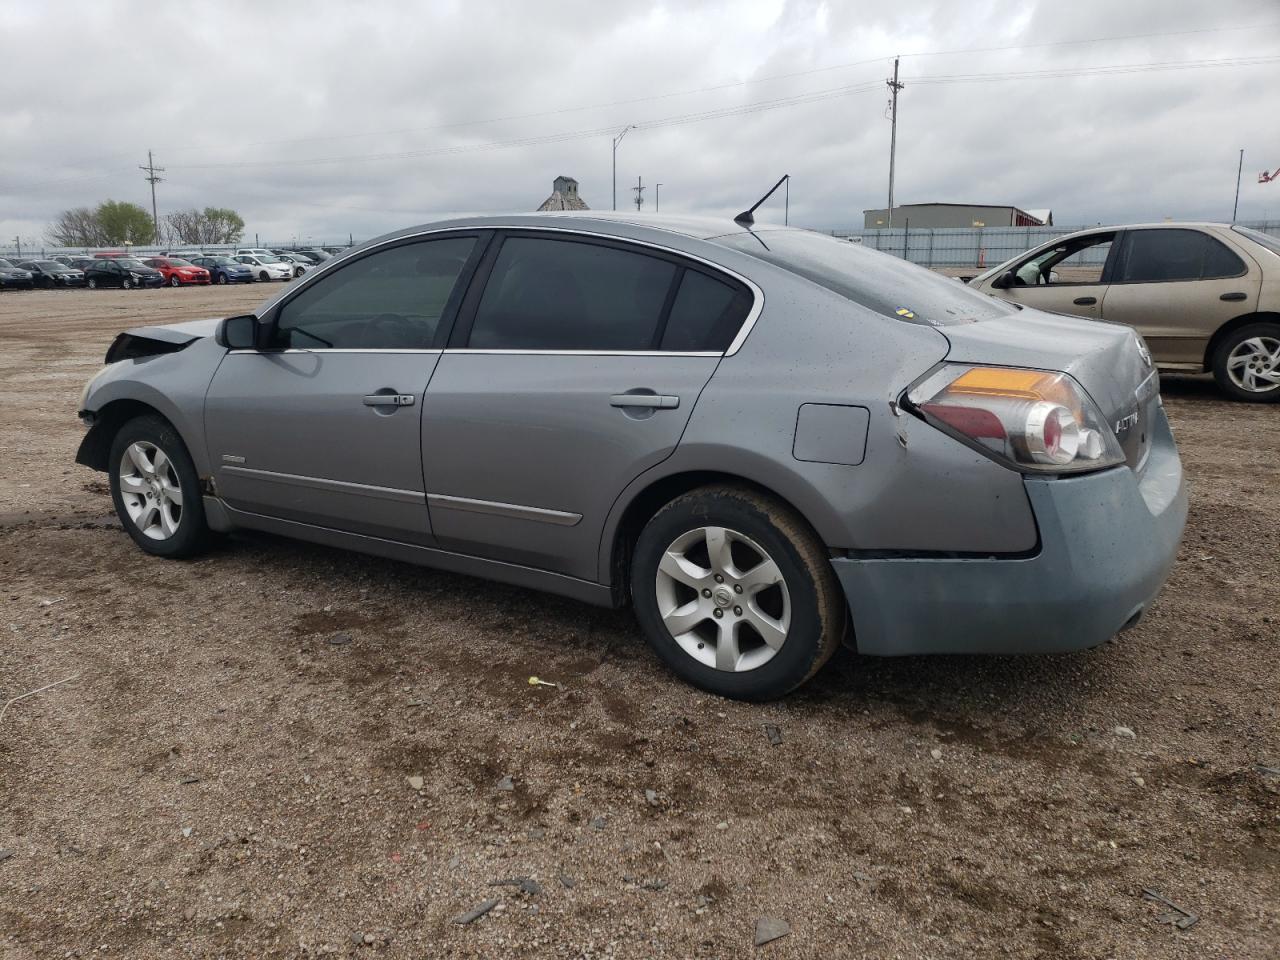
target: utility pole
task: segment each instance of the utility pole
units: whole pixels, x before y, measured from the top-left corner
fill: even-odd
[[[150,183],[153,212],[153,219],[154,243],[160,243],[160,232],[158,222],[155,188],[156,183],[164,180],[157,174],[165,171],[163,167],[155,167],[152,156],[152,151],[148,150],[148,164],[144,166],[140,165],[139,168],[148,174],[144,179]]]
[[[896,132],[898,93],[905,85],[899,81],[899,58],[895,57],[893,79],[886,81],[890,91],[891,146],[889,170],[887,223],[890,230],[893,225],[894,181],[896,153]]]
[[[20,261],[22,257],[21,239],[20,236],[15,236],[15,241],[17,252],[17,256]]]
[[[1239,152],[1239,158],[1235,198],[1233,209],[1232,223],[1236,222],[1238,210],[1238,205],[1243,159],[1243,147]]]
[[[784,206],[784,226],[789,225],[789,176],[788,176],[785,183]]]
[[[612,182],[613,180],[613,211],[617,210],[617,179],[616,159],[618,146],[629,130],[634,128],[634,125],[627,125],[612,141],[613,163]]]
[[[655,186],[655,213],[660,212],[660,188],[663,184],[658,182]]]
[[[636,208],[638,212],[641,210],[643,199],[643,194],[644,188],[642,182],[642,177],[638,175],[637,182],[637,186],[632,189],[636,196],[635,199]]]

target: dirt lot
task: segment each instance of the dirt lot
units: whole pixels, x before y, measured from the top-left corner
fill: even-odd
[[[69,676],[76,680],[12,705],[0,723],[0,957],[253,957],[338,956],[831,957],[1276,958],[1280,937],[1280,627],[1280,409],[1227,404],[1200,380],[1165,382],[1166,400],[1193,485],[1190,527],[1167,591],[1139,628],[1095,651],[1053,658],[876,660],[843,653],[806,690],[782,703],[755,707],[715,699],[683,686],[657,666],[628,615],[455,576],[273,539],[234,539],[195,563],[147,559],[113,520],[104,478],[74,464],[77,396],[116,330],[148,320],[231,314],[264,296],[249,289],[54,292],[0,296],[0,590],[4,603],[0,701]],[[1146,886],[1200,916],[1185,932],[1163,922]],[[756,950],[753,930],[763,915],[788,921],[791,935]],[[499,906],[467,927],[451,919],[489,897]],[[528,876],[529,890],[492,883]],[[782,743],[772,747],[764,725],[780,727]],[[532,673],[560,686],[530,687]]]

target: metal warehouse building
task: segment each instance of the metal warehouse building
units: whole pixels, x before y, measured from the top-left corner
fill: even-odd
[[[912,228],[960,228],[1024,226],[1053,226],[1052,210],[1046,209],[1026,211],[1015,206],[948,203],[901,204],[893,208],[892,226],[899,229],[908,225]],[[885,229],[889,224],[887,208],[864,210],[864,229]]]

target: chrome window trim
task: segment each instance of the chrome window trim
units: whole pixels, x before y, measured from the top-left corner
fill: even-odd
[[[726,351],[695,355],[732,356],[739,351],[762,313],[765,299],[764,292],[755,282],[730,268],[677,248],[630,237],[572,228],[513,223],[470,225],[456,225],[396,236],[372,247],[358,251],[362,255],[371,254],[383,248],[438,234],[463,233],[479,230],[518,230],[555,233],[601,239],[653,249],[698,263],[744,284],[752,293],[753,305]],[[282,305],[289,298],[298,294],[330,271],[326,269],[306,272],[287,288],[261,306],[254,316],[260,317]],[[626,355],[649,354],[668,356],[682,355],[672,352],[634,351],[477,351],[484,352],[541,353],[566,355]],[[345,254],[325,262],[324,267],[346,261],[349,255]],[[459,353],[471,348],[458,348]]]
[[[353,494],[399,502],[421,504],[426,503],[426,496],[423,492],[305,476],[224,464],[219,468],[225,472],[232,473],[264,481],[305,487],[333,492]]]
[[[429,507],[457,510],[508,518],[529,520],[561,526],[574,526],[582,520],[582,514],[529,506],[438,494],[428,494],[426,498]]]
[[[287,348],[274,350],[237,349],[228,351],[228,355],[257,354],[269,355],[286,354],[314,354],[321,355],[344,354],[410,354],[427,355],[450,354],[505,355],[588,356],[660,357],[677,358],[720,358],[722,354],[714,351],[696,352],[664,351],[615,351],[463,348],[427,349],[392,348]]]

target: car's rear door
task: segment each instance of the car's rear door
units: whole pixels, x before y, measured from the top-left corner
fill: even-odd
[[[297,290],[262,318],[274,329],[269,349],[230,351],[219,366],[208,391],[205,410],[206,435],[218,494],[232,509],[409,543],[433,543],[424,492],[420,440],[424,392],[439,357],[442,342],[485,238],[475,231],[396,242],[364,254]]]
[[[514,231],[501,234],[488,253],[467,296],[456,329],[431,381],[423,414],[424,473],[433,529],[442,547],[598,581],[597,557],[602,529],[611,504],[630,480],[673,453],[702,388],[757,302],[753,289],[711,266],[658,248],[568,232]]]
[[[1261,269],[1245,250],[1205,230],[1189,227],[1147,227],[1127,229],[1113,281],[1107,290],[1102,309],[1102,318],[1135,326],[1147,341],[1158,364],[1202,370],[1209,339],[1224,322],[1257,309],[1261,283]]]

